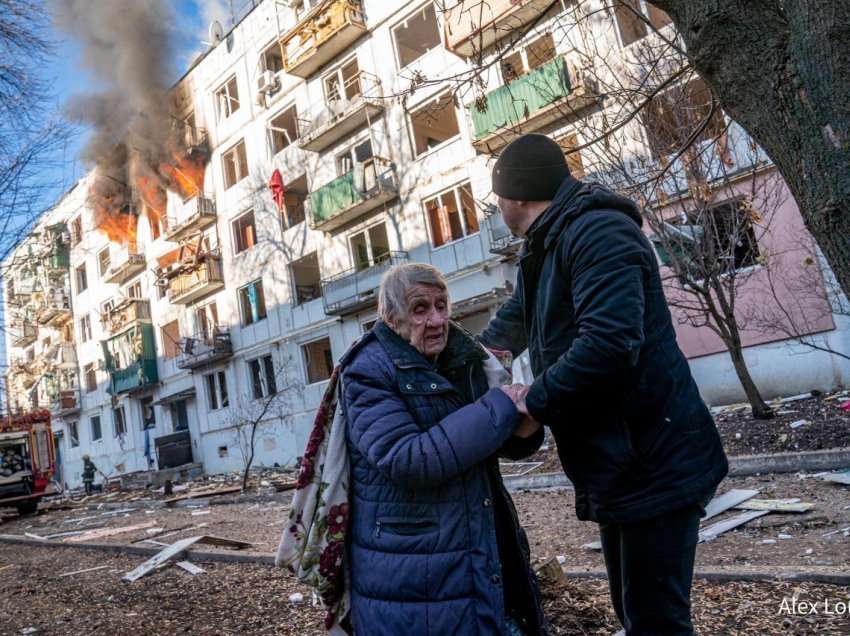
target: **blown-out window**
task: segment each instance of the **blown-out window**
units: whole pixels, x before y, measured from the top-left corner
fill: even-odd
[[[431,235],[432,247],[439,247],[449,242],[477,233],[480,229],[475,208],[475,203],[469,183],[464,183],[443,193],[423,201]]]

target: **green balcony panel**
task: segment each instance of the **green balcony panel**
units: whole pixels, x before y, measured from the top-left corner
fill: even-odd
[[[318,225],[327,221],[340,212],[363,200],[363,194],[354,187],[354,172],[350,171],[310,194],[314,223]]]
[[[473,103],[470,107],[475,138],[480,139],[491,134],[500,128],[509,127],[516,124],[541,109],[568,95],[571,91],[566,63],[561,56],[533,71],[487,94],[487,106],[485,112],[479,112]]]
[[[116,395],[133,391],[158,382],[158,373],[154,333],[152,324],[140,323],[122,334],[102,343],[106,364],[110,379],[109,394]],[[141,333],[142,350],[141,355],[128,365],[119,369],[115,368],[115,363],[112,351],[128,348],[116,344],[119,339],[128,339],[131,343],[138,333]]]
[[[67,244],[57,242],[54,247],[49,257],[49,267],[53,269],[68,269],[70,265],[70,251]]]

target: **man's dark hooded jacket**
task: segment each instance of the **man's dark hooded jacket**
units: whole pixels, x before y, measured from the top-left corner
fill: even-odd
[[[528,347],[535,380],[526,400],[531,416],[551,428],[564,470],[577,489],[576,506],[579,518],[607,522],[626,522],[644,520],[703,500],[727,474],[728,466],[717,430],[692,378],[687,362],[678,346],[653,250],[640,228],[643,220],[634,204],[598,184],[585,184],[569,176],[562,184],[554,200],[531,227],[521,256],[516,290],[480,338],[489,347],[511,350],[516,356]]]

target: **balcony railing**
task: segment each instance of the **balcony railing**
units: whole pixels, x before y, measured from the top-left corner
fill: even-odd
[[[384,109],[380,80],[369,72],[361,71],[345,81],[344,85],[338,89],[339,93],[337,99],[324,101],[312,108],[308,118],[299,120],[302,133],[298,142],[302,149],[320,152],[335,142],[348,136],[380,114]]]
[[[310,194],[311,226],[315,229],[330,231],[398,196],[398,188],[393,163],[385,159],[374,157],[360,164],[357,168],[341,176]]]
[[[19,322],[13,323],[12,330],[12,345],[16,347],[25,347],[33,343],[37,338],[37,331],[35,326],[28,322]]]
[[[74,414],[80,412],[81,404],[80,390],[76,388],[71,389],[60,389],[54,399],[51,405],[51,409],[54,414],[61,417]]]
[[[339,316],[351,314],[373,305],[377,302],[377,292],[383,275],[391,266],[408,262],[408,252],[389,252],[384,255],[372,266],[359,270],[354,269],[343,272],[321,282],[324,309],[326,314]]]
[[[493,153],[521,134],[535,131],[557,120],[563,119],[595,103],[597,98],[582,86],[577,90],[572,86],[566,60],[560,56],[534,70],[486,94],[486,109],[481,113],[475,104],[470,104],[469,109],[473,125],[473,146],[481,152]]]
[[[164,234],[164,238],[169,241],[178,241],[193,233],[201,231],[215,224],[217,219],[215,200],[211,197],[199,194],[184,202],[178,215],[166,217],[166,228]]]
[[[143,389],[159,381],[153,325],[146,323],[135,323],[130,329],[101,343],[110,380],[108,390],[111,396]]]
[[[71,318],[70,298],[61,290],[52,294],[48,294],[45,300],[39,305],[36,317],[37,322],[42,325],[52,326]]]
[[[170,279],[168,289],[168,298],[171,303],[178,304],[187,304],[224,288],[224,283],[221,260],[208,254],[203,261],[191,269],[182,271]]]
[[[523,239],[514,236],[503,222],[500,212],[496,211],[487,218],[487,222],[489,229],[490,253],[506,256],[512,256],[518,252],[523,243]]]
[[[183,339],[181,345],[182,350],[177,362],[178,369],[193,369],[211,364],[229,358],[233,353],[232,341],[228,330],[223,327],[213,327],[209,333],[199,333]]]
[[[282,36],[281,45],[283,52],[283,72],[303,78],[309,77],[328,62],[336,58],[367,31],[364,14],[360,0],[332,0],[321,3],[308,13],[289,31]]]
[[[469,57],[485,50],[501,39],[516,33],[523,27],[535,19],[552,4],[551,0],[491,0],[472,6],[468,0],[464,1],[457,0],[448,4],[444,14],[446,48],[458,55]]]
[[[146,299],[134,298],[127,298],[122,300],[113,307],[107,310],[101,317],[102,327],[107,334],[116,335],[140,322],[150,322],[151,318],[150,302]]]
[[[144,255],[136,252],[136,247],[131,245],[126,252],[126,258],[110,266],[104,280],[107,283],[123,284],[136,275],[144,270],[146,266],[146,260]]]

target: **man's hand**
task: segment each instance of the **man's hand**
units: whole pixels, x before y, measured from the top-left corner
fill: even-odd
[[[530,386],[517,383],[518,384],[506,385],[500,387],[513,402],[520,414],[527,416],[529,415],[525,402],[527,394],[530,390]]]

